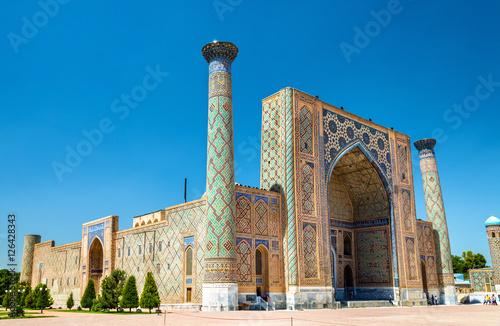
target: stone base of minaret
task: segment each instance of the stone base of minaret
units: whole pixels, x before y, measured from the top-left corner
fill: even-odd
[[[440,304],[449,305],[457,305],[458,301],[456,293],[455,286],[451,285],[449,285],[442,288],[440,288],[440,293],[439,302]]]
[[[238,283],[203,283],[203,289],[202,293],[203,297],[202,302],[202,311],[233,311],[238,310]]]

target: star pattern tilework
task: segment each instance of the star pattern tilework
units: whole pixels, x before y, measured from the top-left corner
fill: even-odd
[[[331,165],[343,149],[357,141],[361,142],[368,150],[375,161],[377,162],[390,185],[392,184],[391,160],[388,134],[345,117],[325,109],[323,109],[323,132],[326,181],[328,180]]]

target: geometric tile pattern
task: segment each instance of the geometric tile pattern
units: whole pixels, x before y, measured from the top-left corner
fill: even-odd
[[[491,288],[493,289],[494,282],[493,281],[493,270],[491,269],[486,269],[484,270],[473,270],[469,271],[471,284],[471,288],[476,292],[485,292],[487,291],[485,279],[490,281],[491,283]]]
[[[402,189],[402,212],[403,224],[405,231],[410,231],[410,233],[413,229],[412,224],[413,226],[411,207],[410,191],[405,189]]]
[[[251,259],[252,261],[251,246],[245,239],[238,244],[236,251],[237,253],[237,269],[238,281],[243,282],[252,282],[252,266]]]
[[[313,140],[312,121],[312,116],[308,108],[305,105],[300,111],[299,120],[299,124],[300,146],[300,151],[303,153],[313,155]]]
[[[251,233],[251,210],[250,201],[245,197],[241,195],[236,202],[236,217],[235,221],[236,225],[236,231],[243,233]]]
[[[281,155],[282,151],[280,147],[281,143],[279,139],[280,135],[280,120],[279,97],[276,97],[274,100],[265,102],[263,106],[262,119],[261,168],[261,188],[269,190],[273,185],[282,184],[280,178],[281,173],[279,172],[282,166],[282,160]]]
[[[255,224],[256,234],[261,235],[267,235],[268,233],[268,209],[267,205],[263,200],[259,200],[256,205],[255,210]]]
[[[408,279],[411,280],[417,280],[417,268],[416,261],[415,242],[413,238],[411,238],[407,237],[405,243],[407,258],[406,260],[407,268],[409,275]]]
[[[376,286],[383,284],[391,285],[392,283],[391,277],[390,256],[389,231],[388,229],[378,229],[376,230],[372,230],[360,231],[356,233],[357,263],[357,279],[359,284],[367,285],[372,284]]]
[[[275,209],[271,209],[270,222],[270,236],[279,237],[279,231],[280,223],[278,213],[279,212]]]
[[[308,223],[304,223],[303,238],[304,261],[303,265],[305,269],[304,274],[305,278],[310,278],[317,277],[318,273],[317,268],[316,237],[316,228],[315,224]]]
[[[314,205],[314,176],[312,168],[307,164],[305,164],[302,169],[301,188],[301,192],[303,197],[302,200],[302,213],[308,215],[314,215],[315,208]]]
[[[492,225],[486,227],[487,234],[490,252],[491,260],[491,265],[493,269],[493,278],[495,282],[500,284],[500,227],[496,225]]]
[[[328,178],[330,167],[339,153],[347,146],[358,141],[364,146],[378,164],[387,180],[390,186],[392,182],[391,162],[389,140],[388,134],[382,132],[362,124],[358,122],[342,116],[325,109],[323,109],[323,129],[325,164],[325,168],[326,178]]]
[[[142,294],[146,273],[151,270],[155,279],[162,302],[181,303],[185,301],[183,294],[185,290],[184,277],[185,253],[185,238],[194,236],[192,276],[192,303],[202,303],[202,289],[204,278],[203,268],[205,256],[206,214],[206,201],[198,201],[184,206],[167,209],[166,214],[166,223],[162,225],[154,225],[147,227],[135,228],[119,232],[117,236],[117,249],[120,249],[120,257],[116,257],[116,263],[115,268],[123,269],[128,275],[136,275],[138,292]],[[143,250],[139,253],[139,246],[149,248],[151,242],[153,251]],[[160,241],[162,243],[161,252],[159,245]],[[127,255],[130,246],[130,256]]]
[[[435,262],[435,260],[433,256],[428,256],[426,260],[426,266],[427,282],[429,286],[437,286],[438,284],[436,267]]]
[[[434,247],[434,243],[432,227],[427,222],[419,221],[417,228],[418,255],[425,263],[426,269],[426,274],[427,284],[429,288],[436,288],[438,284],[436,265],[436,253]]]
[[[81,267],[80,262],[81,242],[72,243],[54,247],[54,241],[49,241],[35,245],[36,249],[34,253],[33,260],[36,265],[32,272],[32,277],[30,281],[33,287],[40,283],[46,284],[51,291],[51,295],[57,304],[63,306],[71,292],[73,292],[75,299],[79,301],[81,295],[80,291],[81,283]],[[39,270],[39,263],[44,265]]]
[[[209,108],[208,131],[207,180],[207,217],[208,221],[207,230],[206,249],[207,265],[206,282],[234,282],[234,264],[226,259],[235,259],[235,231],[234,218],[235,214],[234,187],[234,159],[233,136],[232,97],[231,72],[231,63],[237,53],[231,53],[232,58],[218,56],[214,57],[209,53],[204,53],[209,64]],[[226,50],[230,49],[220,45]]]
[[[415,146],[419,152],[420,164],[422,175],[427,216],[428,220],[433,223],[433,229],[437,231],[439,237],[435,237],[435,248],[439,248],[436,262],[439,278],[443,281],[443,285],[454,285],[453,273],[450,244],[442,194],[437,167],[434,150],[435,140],[422,140],[415,142]]]
[[[292,91],[290,88],[286,88],[281,94],[281,105],[284,109],[285,113],[285,135],[284,172],[282,175],[286,176],[284,191],[286,203],[286,211],[288,216],[287,227],[287,253],[288,285],[294,285],[298,284],[297,275],[298,271],[297,252],[296,216],[295,211],[295,193],[294,170],[294,135],[293,120]]]
[[[407,147],[403,144],[398,144],[397,147],[397,154],[399,170],[399,179],[405,182],[406,184],[408,181],[408,172],[407,151]]]

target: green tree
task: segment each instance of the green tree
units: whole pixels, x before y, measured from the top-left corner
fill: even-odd
[[[35,302],[36,304],[34,297],[34,291],[31,291],[26,295],[25,300],[25,307],[33,309],[34,307],[35,309]]]
[[[26,304],[26,297],[30,294],[32,290],[30,286],[31,285],[26,285],[24,289],[24,291],[21,297],[20,304],[20,306],[24,307],[28,306]]]
[[[33,289],[36,305],[36,307],[40,309],[42,314],[43,313],[43,309],[53,304],[53,300],[50,294],[50,289],[47,288],[46,284],[41,283],[36,286],[34,290]]]
[[[464,263],[462,257],[454,255],[452,255],[452,261],[453,269],[454,273],[464,273]]]
[[[6,309],[7,312],[7,310],[9,305],[10,299],[10,295],[7,291],[7,293],[4,293],[3,297],[2,304]]]
[[[150,314],[152,308],[156,308],[160,303],[160,300],[157,287],[153,276],[151,272],[148,272],[146,277],[144,286],[143,291],[141,295],[140,302],[140,307],[144,308],[148,308]]]
[[[103,280],[101,284],[101,298],[100,302],[103,309],[113,309],[118,307],[118,301],[117,284],[114,278],[110,276],[106,276]]]
[[[71,291],[70,294],[68,298],[66,303],[67,307],[71,310],[71,309],[74,305],[73,293]]]
[[[16,272],[13,280],[11,274],[8,269],[1,269],[0,272],[0,294],[4,294],[6,290],[9,290],[13,284],[18,283],[20,277],[20,273]]]
[[[131,308],[135,308],[135,307],[139,306],[138,290],[137,289],[135,276],[131,275],[128,279],[123,290],[122,296],[120,302],[120,307],[123,308],[129,308],[129,312],[131,312]]]
[[[82,308],[87,308],[91,309],[93,304],[93,301],[96,297],[95,288],[95,284],[93,279],[89,279],[85,290],[83,295],[81,299],[81,304]]]
[[[482,254],[478,253],[476,254],[471,251],[467,251],[462,253],[462,256],[464,264],[464,270],[467,271],[471,269],[475,269],[484,268],[486,265],[486,260],[484,256]]]
[[[102,308],[101,299],[102,299],[100,295],[98,297],[93,299],[92,301],[92,305],[91,310],[92,311],[96,312],[102,310]]]
[[[111,277],[115,280],[116,284],[116,293],[119,300],[119,298],[122,294],[122,292],[124,288],[125,283],[127,279],[125,271],[119,269],[115,269],[111,274]]]

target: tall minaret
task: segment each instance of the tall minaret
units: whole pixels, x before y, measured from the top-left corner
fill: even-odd
[[[493,270],[493,280],[497,287],[500,285],[500,220],[492,215],[485,221],[485,225],[488,239],[489,246],[491,259],[491,263]]]
[[[441,187],[434,150],[434,147],[436,143],[436,139],[423,139],[413,143],[419,152],[420,166],[422,175],[427,217],[428,221],[432,222],[434,231],[434,239],[437,251],[437,272],[439,281],[440,293],[440,303],[448,305],[453,305],[457,304],[457,299],[454,284],[454,278],[449,237]]]
[[[203,310],[211,310],[221,306],[223,310],[236,310],[238,302],[238,286],[236,282],[235,225],[234,162],[231,65],[238,53],[237,47],[232,43],[215,41],[204,46],[201,53],[209,64],[209,92],[207,178],[207,228],[205,266],[205,277],[203,287]]]

